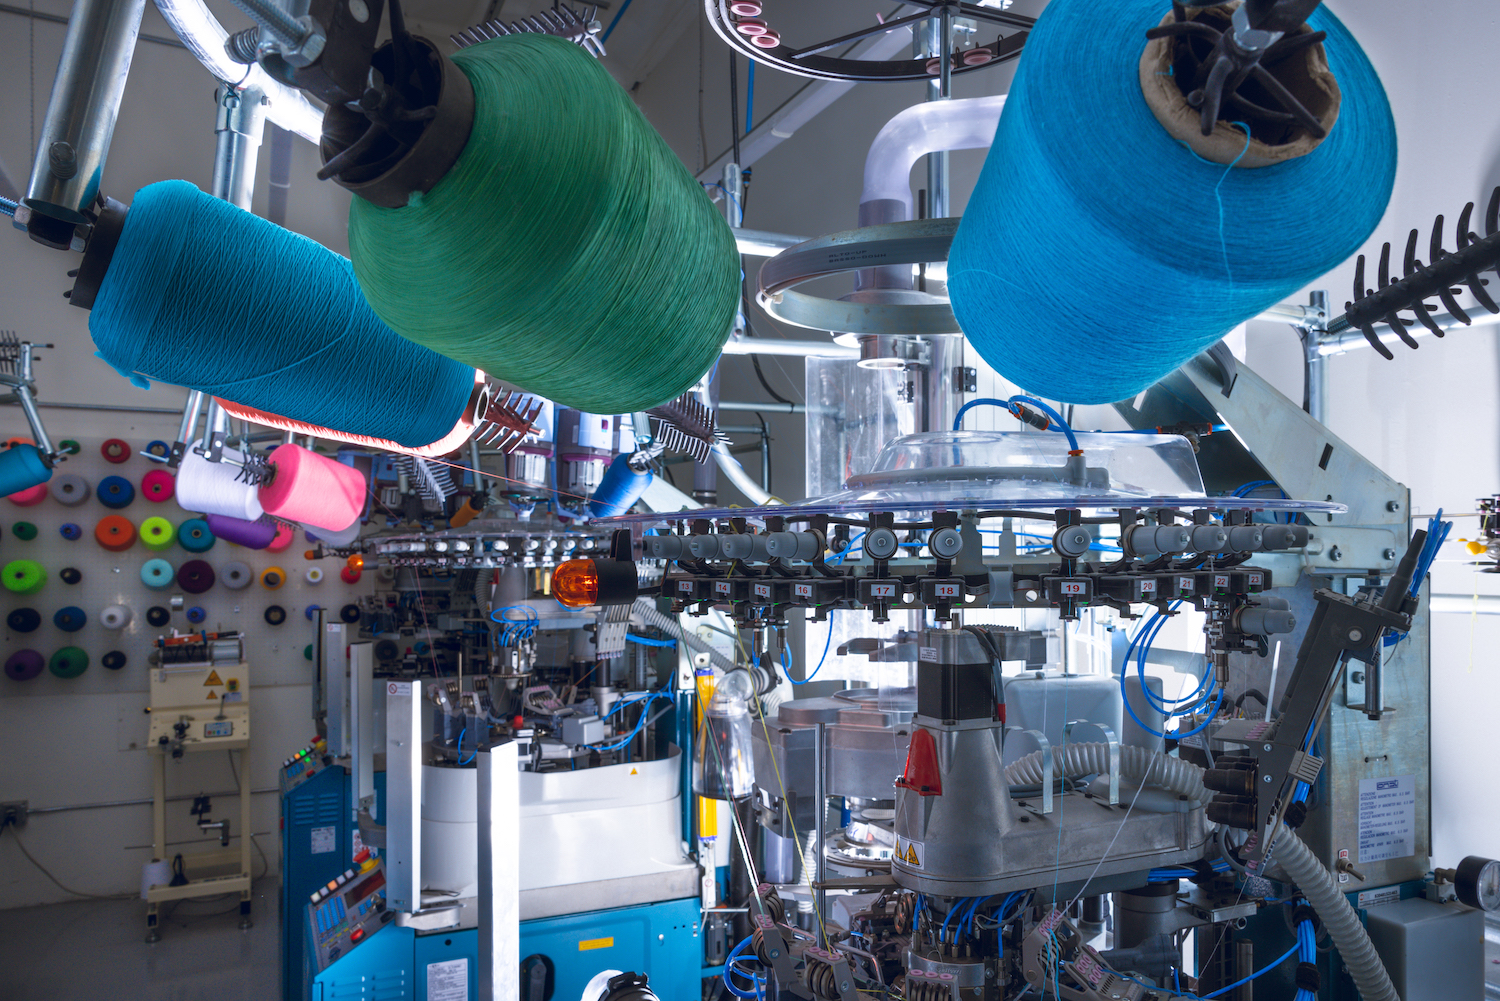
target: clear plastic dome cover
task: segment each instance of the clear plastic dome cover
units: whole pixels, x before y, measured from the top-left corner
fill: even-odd
[[[789,505],[748,509],[705,509],[692,512],[693,518],[811,514],[858,514],[878,510],[908,512],[999,509],[1048,510],[1058,508],[1101,509],[1165,507],[1344,513],[1347,506],[1330,502],[1254,497],[1208,497],[1191,443],[1181,435],[1120,432],[1077,433],[1078,454],[1074,454],[1066,434],[1049,432],[944,431],[902,435],[883,446],[871,471],[850,476],[843,491]],[[659,521],[669,514],[631,514],[603,521]]]

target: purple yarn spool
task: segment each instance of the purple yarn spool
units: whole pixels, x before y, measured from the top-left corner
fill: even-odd
[[[212,588],[217,577],[211,565],[202,560],[192,560],[184,563],[178,570],[177,581],[182,590],[190,594],[201,594]]]
[[[46,665],[45,659],[37,651],[29,649],[22,649],[12,654],[7,660],[4,667],[5,673],[9,678],[18,681],[24,681],[33,679],[40,675]]]
[[[229,516],[208,514],[206,520],[216,537],[252,549],[263,550],[276,538],[277,526],[273,520],[266,518],[250,521]]]

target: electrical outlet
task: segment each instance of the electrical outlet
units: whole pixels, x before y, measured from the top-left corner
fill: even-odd
[[[0,802],[0,829],[12,825],[19,827],[26,825],[29,809],[29,801],[25,800]]]

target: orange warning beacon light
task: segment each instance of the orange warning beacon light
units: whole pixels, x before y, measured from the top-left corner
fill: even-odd
[[[565,607],[577,609],[597,605],[620,605],[632,603],[640,592],[635,563],[630,560],[574,559],[561,563],[552,575],[552,594]]]

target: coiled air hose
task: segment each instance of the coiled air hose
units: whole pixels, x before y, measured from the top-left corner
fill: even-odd
[[[1327,928],[1364,1001],[1399,1001],[1399,997],[1365,929],[1331,874],[1292,830],[1282,824],[1274,845],[1274,859],[1296,884]]]
[[[1292,830],[1281,824],[1275,844],[1274,859],[1288,875],[1324,922],[1364,1001],[1399,1001],[1398,995],[1364,927],[1330,873]],[[1137,747],[1120,746],[1121,775],[1136,781],[1150,782],[1200,802],[1210,797],[1202,782],[1203,769],[1187,761]],[[1057,749],[1058,770],[1066,777],[1107,772],[1109,746],[1101,743],[1076,743]],[[1010,785],[1040,785],[1043,781],[1042,752],[1036,751],[1017,760],[1004,770]]]

